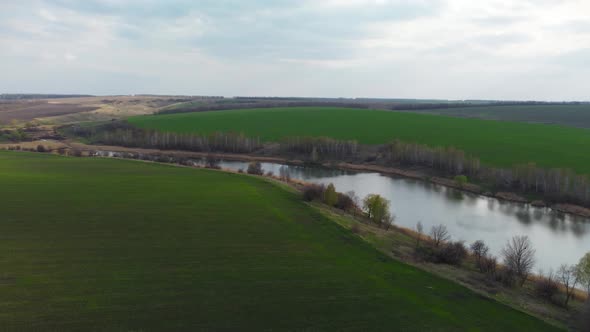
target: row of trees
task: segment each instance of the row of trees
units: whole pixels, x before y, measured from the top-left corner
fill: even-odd
[[[479,159],[466,155],[464,151],[456,149],[452,147],[428,147],[430,146],[414,143],[406,143],[399,140],[396,140],[391,143],[386,145],[383,150],[383,154],[386,162],[390,163],[408,165],[421,165],[451,173],[452,174],[467,174],[474,175],[479,173],[480,169],[480,163]]]
[[[524,192],[532,192],[545,195],[549,199],[570,202],[588,206],[590,202],[590,179],[585,175],[579,175],[570,169],[548,169],[539,167],[533,163],[515,166],[511,168],[495,168],[482,166],[479,159],[468,155],[463,151],[450,147],[430,147],[422,144],[408,143],[397,140],[383,147],[382,153],[386,163],[392,165],[421,165],[445,172],[450,175],[459,175],[466,174],[493,185],[498,189],[517,190]]]
[[[132,147],[165,149],[173,149],[204,152],[213,152],[250,153],[261,148],[262,144],[258,138],[254,138],[248,137],[242,134],[226,133],[215,133],[207,135],[184,134],[165,132],[161,132],[153,130],[127,129],[117,129],[112,131],[101,131],[92,136],[91,139],[94,143]]]
[[[346,141],[338,140],[326,137],[291,137],[283,140],[280,144],[282,151],[307,155],[311,161],[316,162],[325,157],[332,158],[347,158],[355,155],[359,150],[359,146],[357,142],[353,140]]]
[[[479,175],[480,178],[499,187],[519,190],[525,192],[530,192],[541,193],[551,199],[565,200],[584,205],[590,205],[590,181],[586,175],[579,175],[570,169],[548,169],[539,167],[533,163],[529,163],[524,165],[517,165],[510,169],[488,168],[482,169]]]

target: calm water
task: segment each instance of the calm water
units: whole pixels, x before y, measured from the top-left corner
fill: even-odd
[[[585,253],[590,251],[590,220],[554,212],[549,209],[532,207],[528,205],[500,201],[496,199],[461,192],[453,189],[416,180],[386,176],[378,173],[354,172],[314,167],[292,166],[285,166],[292,178],[320,184],[333,183],[338,191],[343,192],[354,191],[360,199],[371,193],[379,194],[390,200],[392,211],[396,216],[396,225],[414,229],[418,221],[422,221],[426,234],[433,225],[442,224],[446,225],[454,240],[462,240],[468,243],[481,239],[487,243],[494,254],[498,255],[508,239],[515,235],[529,235],[536,250],[537,265],[534,270],[556,268],[562,263],[575,264]],[[248,168],[246,162],[223,161],[221,167],[235,170]],[[265,172],[271,171],[278,175],[281,164],[261,163]]]

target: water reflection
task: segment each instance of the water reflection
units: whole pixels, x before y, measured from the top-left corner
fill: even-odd
[[[397,224],[404,227],[414,228],[418,220],[422,222],[427,233],[433,225],[445,224],[455,239],[470,242],[480,239],[484,240],[490,247],[492,252],[497,255],[508,239],[515,235],[529,235],[536,249],[537,269],[555,268],[564,263],[575,264],[585,253],[590,251],[590,223],[588,219],[555,212],[547,208],[538,208],[523,204],[508,202],[463,192],[435,184],[411,179],[386,176],[377,173],[355,172],[320,167],[288,166],[272,163],[262,163],[263,170],[279,174],[281,166],[294,179],[323,184],[333,183],[340,192],[354,191],[358,197],[362,198],[371,193],[377,193],[390,200]],[[235,170],[247,168],[247,162],[223,161],[221,167]]]

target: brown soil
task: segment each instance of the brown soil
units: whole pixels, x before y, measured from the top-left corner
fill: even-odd
[[[19,102],[0,103],[0,122],[10,123],[12,121],[28,121],[42,117],[49,117],[74,113],[78,113],[92,111],[98,108],[98,107],[76,105],[77,104],[55,103],[51,103],[47,101],[17,101]]]

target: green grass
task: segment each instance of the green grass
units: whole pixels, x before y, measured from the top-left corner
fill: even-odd
[[[359,238],[302,202],[298,194],[261,179],[243,175],[117,160],[60,157],[30,153],[0,152],[0,200],[3,204],[0,219],[0,330],[107,330],[111,331],[192,330],[446,330],[549,331],[555,329],[532,317],[475,294],[458,285],[388,258]]]
[[[476,118],[492,120],[528,122],[538,123],[555,124],[580,128],[590,128],[590,104],[584,104],[582,105],[526,105],[504,106],[493,106],[467,107],[443,109],[421,110],[414,110],[412,112]]]
[[[135,117],[128,120],[139,127],[158,129],[163,131],[205,133],[220,131],[242,132],[252,136],[258,136],[267,141],[276,141],[286,136],[327,136],[339,139],[355,139],[362,143],[371,144],[386,143],[396,138],[409,142],[414,142],[436,146],[453,146],[480,158],[485,164],[508,167],[517,164],[532,162],[544,167],[560,167],[571,168],[580,173],[590,174],[590,154],[586,152],[590,146],[590,130],[538,124],[492,121],[420,114],[338,108],[316,108],[296,108],[241,110],[146,116]]]

